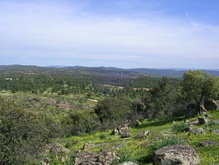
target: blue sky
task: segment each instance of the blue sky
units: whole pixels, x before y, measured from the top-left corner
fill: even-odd
[[[218,65],[219,57],[219,0],[111,0],[7,0],[0,0],[0,65],[18,64],[48,66],[49,65],[64,65],[73,66],[77,65],[88,66],[111,66],[127,68],[194,68],[219,69]]]

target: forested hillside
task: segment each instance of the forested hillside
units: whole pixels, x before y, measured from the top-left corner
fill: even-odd
[[[86,163],[90,164],[97,163],[105,164],[103,160],[111,162],[107,164],[119,164],[129,161],[138,164],[155,164],[153,158],[155,151],[165,146],[178,145],[188,145],[197,149],[201,159],[197,160],[203,164],[209,165],[219,162],[218,145],[214,146],[207,151],[206,148],[197,148],[198,143],[202,140],[214,140],[215,144],[219,143],[218,134],[219,126],[218,122],[219,116],[218,112],[219,106],[219,77],[211,75],[206,72],[200,71],[188,71],[183,74],[183,77],[164,77],[147,75],[133,71],[123,69],[102,67],[98,68],[74,67],[44,67],[12,65],[14,66],[0,66],[0,142],[1,146],[0,155],[0,164],[4,165],[9,164],[61,164],[65,165]],[[197,129],[201,129],[201,132],[196,133]],[[201,119],[197,121],[197,116]],[[108,160],[109,156],[113,159]]]

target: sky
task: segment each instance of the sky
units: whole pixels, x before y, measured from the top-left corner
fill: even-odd
[[[27,65],[50,66],[58,65],[63,66],[107,66],[125,68],[186,68],[209,69],[219,69],[219,0],[0,0],[0,65],[7,65],[16,64]]]

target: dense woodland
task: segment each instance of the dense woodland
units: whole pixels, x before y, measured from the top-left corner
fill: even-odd
[[[206,101],[219,99],[219,78],[215,70],[214,75],[201,71],[186,71],[182,77],[161,77],[154,75],[144,74],[141,69],[141,73],[134,70],[127,70],[112,68],[96,68],[74,67],[57,68],[55,67],[16,66],[1,66],[0,69],[0,138],[1,147],[0,152],[0,164],[36,164],[45,145],[55,138],[66,138],[77,135],[81,135],[114,128],[118,125],[132,120],[132,126],[136,125],[135,121],[144,119],[155,120],[153,119],[168,120],[173,120],[178,117],[189,118],[187,108],[191,104],[195,105],[195,111],[194,115],[202,114],[204,110],[203,107]]]

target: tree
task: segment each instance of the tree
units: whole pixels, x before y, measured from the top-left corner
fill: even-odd
[[[112,122],[121,123],[128,119],[130,115],[132,110],[131,107],[131,101],[128,100],[123,98],[108,98],[99,102],[95,108],[95,112],[99,118],[99,119],[102,124],[107,122],[111,122],[112,125]]]
[[[172,115],[174,108],[176,92],[176,90],[172,84],[170,82],[170,78],[166,77],[163,77],[158,83],[158,85],[151,90],[149,91],[149,95],[142,99],[146,106],[147,117],[152,118],[162,118],[167,117]]]
[[[205,100],[209,99],[213,99],[218,97],[219,91],[219,77],[214,76],[210,76],[208,73],[201,71],[197,70],[193,71],[191,70],[184,73],[183,80],[181,86],[181,94],[185,101],[194,101],[198,108],[197,111],[200,115],[201,111],[201,106],[204,102]]]

